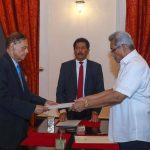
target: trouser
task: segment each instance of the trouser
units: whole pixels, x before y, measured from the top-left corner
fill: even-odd
[[[19,146],[19,147],[15,149],[9,148],[11,149],[1,148],[0,146],[0,150],[30,150],[25,146]]]
[[[119,150],[150,150],[150,143],[149,142],[139,141],[133,141],[129,142],[118,143],[119,145]]]

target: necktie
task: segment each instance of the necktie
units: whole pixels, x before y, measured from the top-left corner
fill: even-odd
[[[23,80],[22,82],[21,70],[19,65],[18,63],[16,67],[19,78],[19,80],[20,80],[23,91],[24,91]]]
[[[77,95],[77,98],[83,97],[83,73],[84,75],[83,70],[83,62],[79,62],[80,64],[79,72],[78,81]]]

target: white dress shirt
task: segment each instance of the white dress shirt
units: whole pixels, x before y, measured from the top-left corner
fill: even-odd
[[[138,140],[141,141],[145,141],[150,142],[150,71],[149,67],[144,59],[138,54],[136,50],[134,50],[121,60],[120,64],[120,68],[119,72],[118,77],[114,85],[113,90],[117,91],[129,97],[123,100],[120,104],[117,104],[111,107],[110,114],[109,137],[111,141],[116,142],[125,142]]]

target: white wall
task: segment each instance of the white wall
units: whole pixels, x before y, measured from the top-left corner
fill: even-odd
[[[79,15],[76,11],[75,0],[41,0],[40,3],[40,66],[44,67],[44,71],[40,73],[40,95],[52,100],[55,100],[55,96],[57,83],[59,74],[59,70],[62,62],[73,59],[73,43],[76,38],[80,37],[84,37],[88,39],[91,45],[90,50],[90,59],[98,62],[102,64],[104,77],[105,88],[111,88],[113,83],[114,77],[116,74],[117,67],[115,62],[110,58],[109,53],[109,47],[108,36],[117,29],[122,29],[123,20],[121,24],[117,18],[123,19],[117,11],[118,5],[118,1],[125,1],[123,0],[86,0],[84,13]]]

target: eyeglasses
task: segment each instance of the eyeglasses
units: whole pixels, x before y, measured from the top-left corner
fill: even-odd
[[[118,48],[122,47],[120,46],[115,47],[117,48],[111,48],[111,53],[115,52]]]

